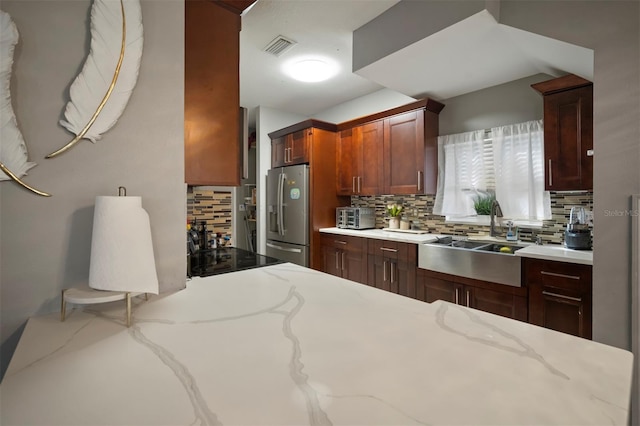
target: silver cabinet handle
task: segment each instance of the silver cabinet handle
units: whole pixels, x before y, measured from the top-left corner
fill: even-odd
[[[466,306],[469,307],[470,307],[470,292],[468,289],[466,292]]]
[[[580,277],[578,276],[568,275],[551,272],[543,271],[539,272],[543,275],[553,276],[563,278],[571,279],[576,280],[580,280]]]
[[[393,252],[394,252],[394,253],[398,251],[399,250],[385,247],[381,247],[380,250],[384,251]]]
[[[460,289],[456,288],[453,290],[455,291],[455,295],[454,300],[455,298],[455,303],[456,305],[459,304],[459,290]]]
[[[339,244],[346,245],[347,243],[348,242],[338,240],[334,240],[334,242]]]
[[[594,156],[594,150],[592,149],[590,149],[586,151],[586,155],[587,157],[591,157]]]
[[[339,251],[335,251],[335,256],[336,270],[338,270],[340,269],[339,264]]]
[[[393,283],[394,283],[394,274],[395,276],[394,268],[395,262],[389,262],[390,264],[390,282]]]
[[[345,254],[344,250],[341,254],[341,270],[344,271],[345,269]]]
[[[386,282],[387,280],[386,271],[386,267],[387,261],[384,261],[383,264],[383,281]]]
[[[361,193],[361,178],[362,177],[358,176],[357,181],[358,182],[357,189],[357,193]]]
[[[548,178],[549,186],[552,186],[553,183],[552,178],[552,159],[549,159],[548,162],[549,180]]]
[[[352,192],[355,193],[356,193],[356,176],[353,176],[352,179]]]
[[[551,292],[545,291],[543,291],[542,294],[548,296],[556,297],[562,299],[569,300],[577,302],[581,302],[583,298],[579,298],[568,296],[563,295]]]
[[[302,251],[302,249],[291,248],[287,248],[270,243],[266,243],[267,246],[273,248],[281,250],[287,252],[297,253],[301,253]]]
[[[422,171],[417,171],[417,190],[420,191],[422,190]]]

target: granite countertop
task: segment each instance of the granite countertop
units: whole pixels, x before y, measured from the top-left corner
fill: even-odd
[[[57,313],[30,318],[0,389],[0,424],[154,425],[223,424],[247,425],[464,424],[482,425],[622,424],[628,423],[632,365],[630,352],[536,326],[444,302],[429,304],[291,264],[287,263],[191,280],[186,289],[145,301],[136,298],[132,328],[124,328],[122,304],[97,305],[89,311],[74,311],[61,323]]]

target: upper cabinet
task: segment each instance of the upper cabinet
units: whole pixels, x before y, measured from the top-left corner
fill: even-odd
[[[308,152],[308,147],[313,134],[312,128],[308,128],[290,133],[272,140],[272,167],[278,167],[305,163],[309,163]]]
[[[240,185],[242,170],[242,158],[240,137],[239,84],[239,32],[241,28],[240,12],[256,1],[232,0],[221,1],[201,0],[186,0],[185,5],[185,73],[184,117],[185,127],[185,182],[190,185],[213,185],[236,186]]]
[[[335,134],[337,127],[336,125],[318,120],[311,119],[268,134],[271,139],[271,164],[272,168],[299,164],[310,163],[311,159],[312,146],[314,146],[314,135],[315,129],[325,130]],[[330,148],[335,151],[335,144],[333,143]],[[321,145],[316,149],[323,149]]]
[[[338,141],[337,168],[337,192],[341,195],[374,195],[382,193],[383,181],[383,148],[384,130],[383,119],[374,122],[361,125],[341,131]]]
[[[566,76],[531,85],[534,89],[544,96],[544,142],[546,177],[545,189],[554,191],[577,190],[593,190],[593,83],[577,76],[571,74]]]
[[[417,194],[435,194],[437,179],[437,155],[438,115],[445,105],[430,99],[426,99],[387,111],[340,124],[340,136],[337,160],[338,165],[337,192],[341,195]]]

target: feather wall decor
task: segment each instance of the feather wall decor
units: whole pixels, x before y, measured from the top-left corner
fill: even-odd
[[[21,180],[28,170],[37,164],[28,161],[28,154],[26,145],[18,126],[11,102],[10,84],[13,62],[14,49],[19,37],[17,29],[9,14],[0,10],[0,181],[12,180],[27,189],[39,195],[50,196],[48,193],[35,189]]]
[[[90,50],[82,70],[71,85],[70,99],[65,108],[65,120],[61,120],[60,124],[76,136],[69,143],[46,157],[51,158],[63,153],[83,139],[88,139],[94,143],[114,125],[123,112],[135,86],[137,81],[143,46],[143,32],[140,0],[94,0],[91,12],[91,37]]]

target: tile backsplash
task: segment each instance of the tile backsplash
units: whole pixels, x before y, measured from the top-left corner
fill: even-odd
[[[219,233],[224,237],[232,237],[232,194],[228,191],[223,191],[202,189],[195,187],[188,187],[187,194],[187,219],[190,224],[195,218],[199,230],[202,221],[206,222],[208,231]]]
[[[398,203],[403,205],[405,209],[404,217],[411,220],[414,228],[427,230],[433,233],[452,235],[480,236],[489,234],[489,226],[469,224],[446,223],[444,217],[432,214],[435,196],[431,195],[410,195],[400,196],[387,195],[383,196],[351,196],[351,206],[374,208],[376,212],[376,228],[387,227],[385,206],[390,203]],[[575,206],[582,206],[588,211],[593,211],[593,192],[551,192],[551,203],[552,219],[544,222],[542,228],[531,228],[519,227],[519,237],[521,241],[532,242],[539,236],[545,244],[562,244],[564,240],[564,232],[568,221],[571,208]]]

